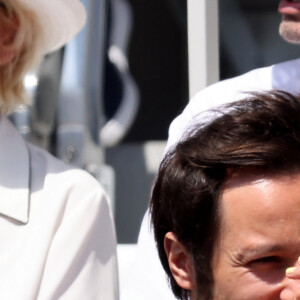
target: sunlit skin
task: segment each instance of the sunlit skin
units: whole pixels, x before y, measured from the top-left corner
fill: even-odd
[[[300,42],[300,1],[285,0],[281,0],[279,3],[278,11],[282,16],[282,21],[280,25],[279,31],[281,36],[287,41],[293,43],[299,44]]]
[[[220,201],[221,207],[221,226],[220,235],[215,247],[213,263],[213,270],[215,283],[214,292],[214,299],[239,300],[264,300],[275,299],[294,300],[293,280],[285,276],[287,267],[296,266],[300,251],[300,173],[289,175],[269,176],[257,174],[234,176],[228,180]]]

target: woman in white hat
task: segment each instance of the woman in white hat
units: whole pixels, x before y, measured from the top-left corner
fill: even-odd
[[[0,174],[0,300],[48,300],[53,299],[73,300],[118,299],[116,261],[116,245],[113,221],[104,192],[96,180],[83,171],[69,167],[42,150],[24,141],[5,116],[18,103],[23,103],[27,100],[23,85],[24,74],[32,67],[38,64],[43,55],[60,47],[73,37],[83,25],[85,20],[85,12],[79,0],[2,0],[0,4]]]

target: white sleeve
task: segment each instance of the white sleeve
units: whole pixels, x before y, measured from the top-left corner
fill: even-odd
[[[116,246],[115,231],[112,217],[105,194],[100,187],[93,185],[89,191],[87,187],[82,190],[76,189],[75,193],[70,192],[68,193],[65,210],[62,214],[60,223],[52,242],[49,250],[40,288],[37,297],[38,300],[54,300],[58,299],[67,300],[74,300],[78,299],[91,300],[118,300],[118,294],[117,265],[116,254]]]
[[[167,143],[165,151],[165,153],[172,148],[172,146],[176,145],[179,141],[188,128],[190,123],[191,123],[195,114],[192,107],[193,103],[192,100],[191,100],[182,113],[173,120],[169,128],[169,134]]]
[[[197,93],[189,102],[181,114],[174,119],[171,124],[169,128],[169,134],[166,148],[165,153],[169,150],[180,141],[180,140],[188,130],[200,120],[203,121],[205,117],[205,119],[210,120],[211,116],[209,112],[206,116],[206,114],[209,110],[213,108],[238,99],[239,91],[235,89],[230,88],[233,80],[228,80],[216,84],[209,87]],[[223,93],[223,96],[220,95]]]

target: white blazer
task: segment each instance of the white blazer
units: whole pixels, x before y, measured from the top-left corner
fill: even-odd
[[[54,300],[58,299],[69,300],[111,300],[118,299],[118,291],[115,231],[112,216],[108,205],[105,193],[97,181],[85,172],[66,165],[43,150],[25,142],[20,136],[7,118],[1,116],[0,125],[0,275],[0,299],[7,300]]]
[[[274,89],[280,89],[295,94],[300,94],[300,59],[296,59],[271,66],[254,70],[237,77],[219,82],[206,88],[195,95],[188,104],[184,110],[172,123],[169,130],[169,136],[165,153],[181,139],[185,132],[200,118],[207,117],[204,112],[219,105],[239,100],[247,96],[246,92],[257,91],[264,91]],[[150,218],[147,211],[145,215],[140,231],[136,257],[129,276],[128,284],[121,296],[121,300],[151,300],[155,299],[172,300],[176,300],[169,287],[166,279],[166,275],[160,263],[152,231],[150,225]]]

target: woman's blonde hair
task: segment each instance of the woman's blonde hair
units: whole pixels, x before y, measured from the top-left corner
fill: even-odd
[[[17,21],[17,32],[12,45],[12,50],[16,52],[16,55],[12,61],[5,65],[0,67],[0,110],[2,114],[11,112],[16,104],[29,103],[29,97],[24,86],[24,80],[25,76],[28,71],[37,67],[41,60],[44,54],[44,34],[37,17],[34,12],[30,11],[17,0],[2,0],[0,2],[3,7],[0,16],[8,24]]]

